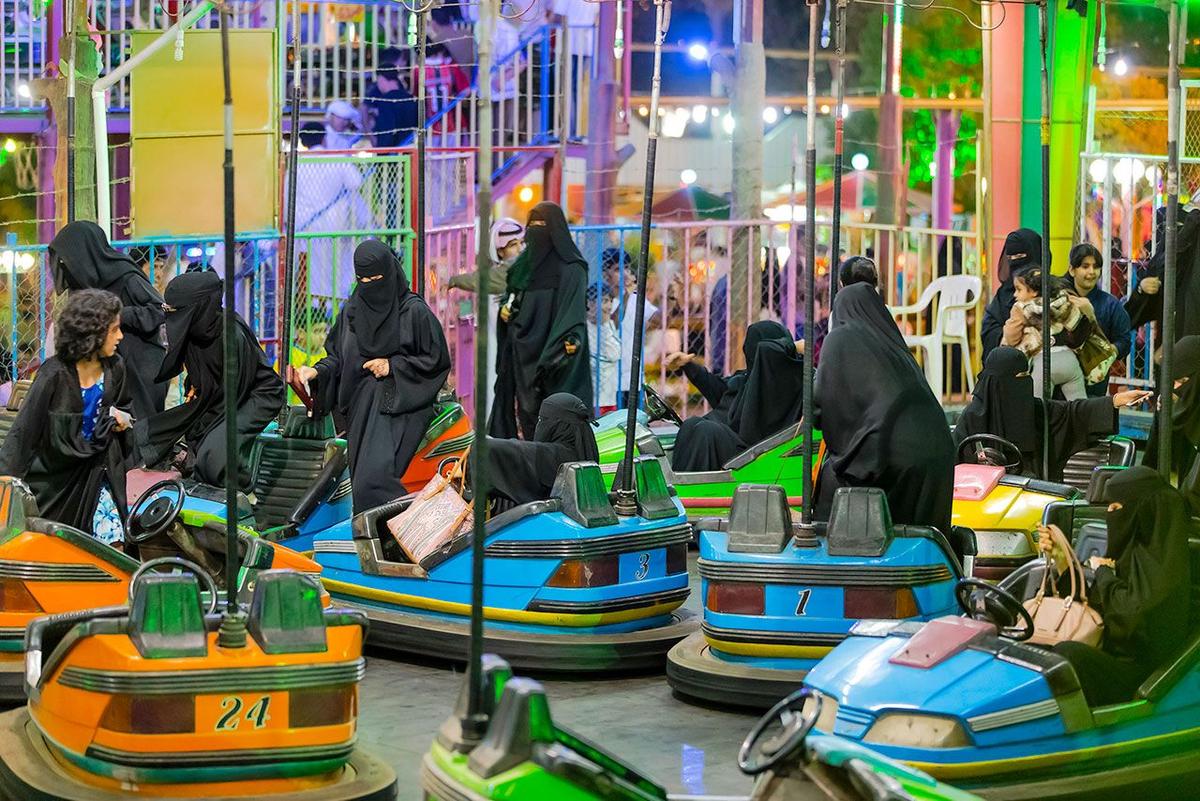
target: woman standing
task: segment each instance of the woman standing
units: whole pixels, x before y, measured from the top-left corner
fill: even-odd
[[[90,532],[102,542],[119,547],[124,543],[126,464],[132,445],[128,431],[132,423],[124,363],[117,351],[123,335],[121,328],[121,304],[115,295],[99,289],[72,292],[56,322],[56,353],[43,364],[0,451],[0,473],[27,480],[44,517]]]
[[[315,380],[314,397],[317,415],[336,410],[346,419],[354,506],[356,513],[384,504],[420,487],[405,488],[400,482],[434,415],[434,403],[450,372],[450,354],[440,324],[423,299],[409,290],[395,253],[380,240],[368,240],[357,246],[353,263],[358,283],[326,339],[326,356],[313,367],[300,367],[296,373],[306,384]]]
[[[541,202],[531,210],[525,233],[526,249],[507,273],[507,296],[500,310],[497,382],[489,431],[495,437],[516,437],[518,430],[525,439],[533,439],[539,409],[544,399],[557,392],[568,392],[591,405],[593,396],[586,324],[587,263],[572,240],[562,208],[552,202]]]
[[[116,251],[111,247],[103,230],[92,221],[76,221],[63,227],[49,245],[48,256],[57,290],[102,289],[116,295],[121,304],[120,320],[123,337],[118,348],[127,372],[127,382],[135,418],[144,423],[154,414],[163,410],[168,384],[156,381],[165,353],[162,330],[165,320],[162,297],[130,256]]]
[[[222,281],[213,271],[184,273],[171,281],[165,293],[169,350],[157,380],[167,382],[186,369],[187,402],[154,416],[148,423],[147,465],[166,459],[181,438],[188,447],[184,473],[189,471],[202,483],[220,487],[225,485],[226,443],[224,407]],[[233,348],[237,366],[236,426],[240,464],[238,477],[240,489],[247,492],[254,484],[247,465],[255,439],[278,413],[285,402],[285,387],[251,330],[237,315]]]
[[[817,428],[822,432],[827,451],[819,481],[816,518],[827,520],[835,491],[840,486],[876,487],[886,492],[893,522],[933,527],[950,536],[954,462],[954,447],[944,414],[878,293],[868,284],[855,284],[840,291],[835,299],[832,328],[824,343],[814,389]]]
[[[985,315],[981,325],[981,337],[982,355],[985,359],[992,350],[1000,345],[1015,302],[1013,279],[1015,275],[1031,266],[1040,265],[1042,242],[1041,236],[1031,229],[1023,228],[1009,233],[998,261],[997,272],[1000,284],[985,310]],[[1014,322],[1011,326],[1019,334],[1019,329]]]

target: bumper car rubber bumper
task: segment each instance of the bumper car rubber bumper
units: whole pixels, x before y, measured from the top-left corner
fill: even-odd
[[[84,782],[80,771],[66,767],[54,753],[31,719],[25,706],[0,715],[0,797],[8,801],[127,801],[131,799],[206,799],[210,801],[246,801],[246,794],[224,795],[220,783],[209,782],[192,785],[170,785],[166,793],[158,793],[154,785],[140,784],[137,792],[122,789],[94,786]],[[341,776],[323,787],[254,794],[256,801],[392,801],[396,798],[397,784],[396,774],[390,766],[360,749],[354,749]]]
[[[26,693],[24,681],[24,658],[18,660],[0,662],[0,704],[25,703]]]
[[[762,668],[724,661],[713,656],[711,648],[701,632],[696,632],[674,646],[668,654],[667,678],[671,688],[681,695],[713,703],[757,709],[766,709],[796,690],[801,684],[807,671],[796,670],[792,671]]]
[[[543,633],[484,626],[484,652],[500,655],[516,670],[535,670],[541,672],[603,672],[661,668],[667,653],[676,643],[696,631],[699,621],[694,613],[677,608],[667,624],[646,630],[612,634],[583,634]],[[389,650],[457,661],[465,661],[469,637],[469,623],[385,609],[338,597],[335,602],[340,606],[367,613],[370,621],[368,644]]]

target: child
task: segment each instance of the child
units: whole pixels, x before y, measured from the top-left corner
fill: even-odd
[[[1051,379],[1055,386],[1060,388],[1067,401],[1087,398],[1083,372],[1078,358],[1071,348],[1076,335],[1080,333],[1085,318],[1084,307],[1090,310],[1090,303],[1085,299],[1071,296],[1051,275],[1045,282],[1050,294],[1051,336]],[[1033,359],[1042,349],[1043,274],[1040,268],[1032,268],[1014,276],[1014,303],[1009,320],[1020,325],[1019,339],[1012,345],[1033,361],[1031,372],[1036,395],[1042,396],[1042,370],[1039,362]]]
[[[597,309],[597,286],[593,285],[588,288],[588,325],[589,347],[593,360],[592,370],[596,388],[595,404],[601,417],[617,408],[617,368],[621,353],[621,343],[612,314],[616,304],[611,288],[604,286],[602,302]]]
[[[133,445],[131,427],[133,423],[124,362],[116,351],[121,339],[121,303],[115,295],[101,289],[72,290],[56,322],[56,351],[42,366],[0,451],[0,474],[25,479],[33,492],[44,517],[89,532],[101,542],[120,548],[124,541],[126,498],[126,463]]]

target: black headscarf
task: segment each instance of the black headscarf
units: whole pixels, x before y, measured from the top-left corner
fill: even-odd
[[[167,285],[164,300],[169,310],[166,316],[168,350],[156,380],[168,381],[182,371],[189,343],[195,343],[205,350],[221,336],[223,322],[221,297],[223,282],[214,271],[180,274]],[[206,383],[211,379],[217,381],[214,390],[219,389],[221,378],[221,364],[217,363],[205,366],[194,376],[193,364],[189,364],[189,379],[198,387],[209,388]]]
[[[1139,466],[1118,472],[1106,485],[1105,498],[1109,503],[1118,502],[1123,507],[1107,514],[1107,557],[1115,561],[1116,570],[1098,569],[1092,594],[1099,603],[1105,622],[1105,649],[1157,665],[1175,651],[1186,632],[1191,582],[1188,540],[1192,527],[1182,496],[1151,467]]]
[[[110,290],[131,274],[142,275],[131,257],[112,248],[103,230],[95,222],[79,220],[68,224],[60,230],[49,245],[49,258],[56,290],[93,288]]]
[[[586,403],[570,393],[556,393],[546,398],[541,405],[533,441],[488,438],[489,481],[494,494],[519,504],[545,499],[553,486],[559,467],[565,463],[577,461],[598,461],[599,457],[594,432],[591,425],[591,409]]]
[[[402,270],[396,254],[382,241],[371,239],[358,244],[354,254],[354,270],[359,280],[347,304],[346,310],[348,323],[356,338],[361,355],[367,359],[386,358],[397,353],[404,338],[400,309],[405,296],[412,290],[401,280]],[[381,275],[377,280],[364,283],[361,279]]]
[[[1029,361],[1027,357],[1015,348],[1001,346],[990,352],[986,358],[974,390],[972,400],[963,411],[954,430],[956,444],[971,435],[988,433],[999,436],[1013,443],[1024,454],[1037,454],[1040,433],[1035,428],[1035,399]]]
[[[867,325],[907,352],[907,347],[896,323],[876,289],[868,284],[860,283],[844,288],[837,294],[831,316],[831,331],[844,322],[857,321]]]
[[[579,264],[586,269],[587,263],[571,236],[565,215],[560,206],[551,202],[540,202],[531,211],[525,233],[526,249],[529,254],[528,262],[530,271],[524,286],[517,289],[547,289],[559,286],[561,267],[567,264]],[[539,220],[546,224],[538,225]]]
[[[1042,254],[1042,238],[1037,232],[1027,228],[1021,228],[1008,233],[997,266],[997,276],[1002,284],[1011,285],[1012,277],[1030,266],[1040,265]]]
[[[738,377],[737,393],[729,412],[729,424],[743,442],[750,445],[761,441],[800,419],[803,397],[803,360],[796,351],[794,341],[785,327],[774,321],[759,321],[748,327],[743,349],[747,367]]]

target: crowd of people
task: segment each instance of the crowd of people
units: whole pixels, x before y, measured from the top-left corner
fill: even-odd
[[[127,520],[126,474],[134,466],[167,464],[208,485],[226,484],[226,425],[235,426],[241,490],[251,487],[246,465],[255,439],[286,403],[284,382],[246,323],[235,315],[236,415],[225,418],[223,280],[209,269],[172,277],[162,294],[146,274],[161,255],[154,250],[118,253],[95,223],[74,221],[59,232],[48,249],[56,287],[71,290],[56,319],[56,353],[43,364],[0,451],[0,473],[26,479],[45,514],[120,548]],[[878,290],[878,270],[868,257],[845,260],[837,273],[840,286],[815,370],[813,407],[825,450],[813,505],[816,519],[826,519],[838,487],[876,487],[886,494],[893,522],[950,531],[957,444],[978,433],[1011,441],[1020,455],[1014,471],[1056,481],[1070,455],[1117,428],[1117,410],[1150,399],[1146,390],[1088,394],[1083,358],[1068,336],[1050,346],[1064,399],[1044,400],[1037,386],[1041,299],[1048,294],[1057,336],[1084,324],[1115,351],[1131,323],[1119,303],[1096,285],[1096,250],[1082,245],[1071,252],[1070,286],[1056,286],[1042,268],[1037,234],[1021,230],[1010,236],[1001,259],[1001,287],[987,309],[984,364],[971,400],[953,430]],[[561,463],[599,458],[591,425],[595,403],[592,348],[619,349],[624,338],[611,329],[599,340],[588,331],[601,305],[611,314],[610,294],[589,293],[588,269],[559,206],[541,202],[524,222],[503,218],[491,228],[492,282],[485,289],[494,299],[491,413],[487,425],[492,499],[517,504],[547,497]],[[309,389],[314,416],[332,415],[347,439],[355,511],[378,507],[414,489],[400,481],[427,430],[452,367],[446,336],[423,298],[411,291],[398,255],[383,242],[367,239],[353,253],[354,288],[321,343],[307,342],[292,358],[293,375]],[[1075,666],[1089,700],[1123,694],[1147,675],[1163,642],[1187,626],[1187,606],[1175,596],[1188,578],[1186,553],[1190,502],[1148,466],[1129,470],[1109,483],[1109,556],[1093,560],[1096,599],[1111,632],[1101,648],[1066,642],[1059,650]],[[668,360],[708,400],[709,412],[685,420],[677,435],[671,464],[676,472],[720,469],[733,455],[802,419],[806,343],[775,320],[750,324],[741,345],[745,367],[725,376],[692,353],[674,352]],[[1200,440],[1200,336],[1188,335],[1177,343],[1177,405],[1171,422],[1180,476],[1191,469]],[[186,402],[166,409],[166,384],[183,374]],[[629,269],[630,255],[616,248],[604,258],[608,272]],[[477,274],[455,281],[458,290],[476,292]],[[637,281],[633,269],[618,281]]]

